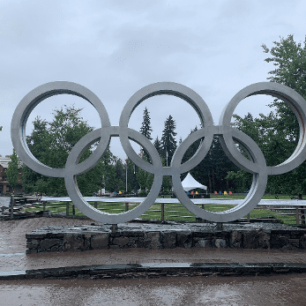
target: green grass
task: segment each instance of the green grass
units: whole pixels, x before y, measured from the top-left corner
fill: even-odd
[[[196,216],[191,213],[181,204],[165,204],[164,215],[165,216],[164,220],[169,221],[180,221],[193,222],[196,220]],[[284,224],[291,225],[295,225],[296,223],[295,214],[291,215],[283,215],[279,213],[271,211],[267,209],[254,209],[250,214],[250,218],[270,217],[274,217],[281,220]],[[102,211],[109,213],[121,213],[127,210],[125,203],[105,203],[97,203],[97,208]],[[161,220],[161,204],[154,203],[149,210],[139,217],[144,220],[151,220],[149,219]],[[66,214],[66,203],[54,204],[56,203],[47,203],[46,209],[51,211],[54,214]],[[227,205],[205,204],[205,208],[207,211],[218,212],[225,211],[235,206],[232,205]],[[43,205],[39,204],[32,208],[24,209],[30,212],[43,210]],[[84,216],[82,212],[75,208],[75,216]],[[69,204],[69,215],[73,216],[73,205]],[[129,210],[134,208],[140,204],[135,204],[129,203]],[[93,202],[88,203],[94,206]],[[264,197],[265,199],[274,197]],[[232,195],[228,197],[233,199]],[[289,197],[284,197],[284,199],[288,199]],[[242,199],[239,196],[238,199]]]

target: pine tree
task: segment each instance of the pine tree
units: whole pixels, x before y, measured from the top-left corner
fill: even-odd
[[[140,133],[142,134],[150,140],[152,140],[151,134],[152,130],[151,125],[151,120],[148,109],[146,108],[145,107],[143,114],[143,120],[142,125],[140,129]]]
[[[158,137],[159,136],[157,136],[153,144],[154,146],[158,152],[161,157],[163,151],[162,144]]]
[[[166,161],[166,165],[170,166],[170,162],[175,151],[177,147],[177,143],[174,137],[178,134],[175,132],[176,124],[171,115],[168,115],[170,116],[166,119],[161,141],[163,150],[162,156],[164,157]]]
[[[148,109],[146,108],[145,107],[143,114],[143,120],[142,125],[140,129],[140,133],[144,135],[144,136],[150,140],[152,140],[151,134],[152,130],[150,123],[151,123],[151,120]],[[143,148],[141,150],[141,154],[146,157],[146,158],[148,161],[150,160],[149,155]]]

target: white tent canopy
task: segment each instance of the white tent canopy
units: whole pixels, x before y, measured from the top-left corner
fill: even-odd
[[[185,178],[182,182],[182,185],[185,191],[189,191],[197,188],[207,190],[207,186],[201,184],[195,180],[189,172]]]

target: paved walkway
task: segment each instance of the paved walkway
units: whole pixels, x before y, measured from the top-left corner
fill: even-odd
[[[156,263],[179,263],[183,262],[206,263],[289,263],[306,264],[306,260],[305,251],[254,250],[234,249],[185,249],[181,248],[171,249],[152,250],[148,249],[119,249],[97,250],[78,252],[54,253],[42,253],[26,255],[26,243],[25,234],[43,226],[49,226],[91,224],[92,220],[83,220],[59,218],[36,218],[21,220],[0,222],[0,229],[2,234],[0,240],[0,272],[62,267],[69,266],[119,264]]]

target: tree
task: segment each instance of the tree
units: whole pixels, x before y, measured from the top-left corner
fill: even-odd
[[[293,152],[297,145],[299,133],[299,126],[296,118],[289,106],[279,99],[275,99],[268,105],[276,110],[267,115],[260,114],[258,118],[253,118],[250,121],[250,116],[243,118],[235,116],[235,126],[252,137],[264,153],[268,166],[273,166],[281,163],[287,159]],[[306,47],[305,40],[303,45],[294,41],[293,35],[290,35],[286,38],[280,38],[279,42],[274,41],[274,45],[270,50],[266,45],[262,45],[264,52],[271,55],[264,60],[274,65],[274,69],[269,72],[268,80],[282,84],[291,87],[306,99]],[[304,163],[289,173],[276,176],[269,176],[266,192],[294,194],[306,193],[306,182],[305,178],[306,164]],[[228,176],[233,178],[233,173]]]
[[[159,136],[157,136],[153,144],[160,156],[162,156],[163,151],[162,144],[158,137]]]
[[[162,142],[162,155],[165,159],[167,165],[169,166],[173,155],[177,147],[177,143],[174,137],[178,134],[175,132],[176,124],[171,115],[168,115],[170,116],[166,119],[164,129],[162,133],[161,144]]]
[[[144,110],[143,115],[143,120],[142,125],[140,129],[140,133],[142,134],[150,140],[152,140],[151,134],[152,130],[151,125],[151,120],[148,109],[147,110],[147,106]]]
[[[146,108],[145,107],[143,114],[143,120],[142,125],[140,129],[140,133],[144,135],[144,136],[150,140],[152,140],[151,134],[152,130],[151,125],[151,120],[148,109]],[[146,157],[146,158],[149,162],[150,160],[148,152],[147,153],[143,147],[141,150],[141,154]]]
[[[303,44],[295,42],[293,35],[288,35],[287,38],[280,38],[279,42],[274,41],[274,46],[269,50],[266,45],[262,46],[265,53],[270,53],[270,57],[266,58],[265,62],[274,64],[275,68],[269,72],[270,76],[268,79],[273,82],[276,82],[290,87],[296,91],[306,100],[306,37]],[[270,146],[271,154],[276,151],[273,146],[278,145],[278,151],[283,153],[282,157],[280,152],[275,164],[282,162],[292,154],[298,143],[299,129],[298,123],[296,118],[289,106],[279,99],[276,99],[270,104],[276,108],[274,124],[274,134],[277,135],[276,141]],[[306,182],[305,178],[306,166],[305,162],[291,172],[278,176],[269,177],[268,186],[268,190],[272,192],[282,193],[286,192],[295,194],[306,193]]]
[[[13,155],[10,156],[10,162],[8,163],[8,167],[6,172],[7,176],[7,180],[10,186],[13,190],[13,194],[14,193],[14,189],[18,184],[18,180],[19,172],[18,167],[19,161],[16,153],[14,149],[13,150]]]
[[[193,177],[202,184],[206,185],[211,192],[216,191],[214,190],[221,191],[232,189],[233,191],[236,187],[233,181],[229,181],[225,179],[229,171],[236,171],[237,167],[230,161],[224,152],[219,141],[219,137],[215,136],[212,143],[211,147],[207,154],[201,162],[193,169],[190,172]],[[201,138],[193,143],[188,149],[184,155],[182,162],[184,163],[191,158],[197,151],[202,141],[204,141],[204,138]],[[196,127],[189,133],[191,134],[197,131],[199,129]],[[181,179],[182,181],[187,173],[181,175]]]
[[[34,131],[27,137],[27,141],[29,148],[34,156],[41,162],[53,168],[63,168],[70,152],[74,145],[85,135],[93,130],[80,116],[81,109],[77,109],[65,106],[65,108],[54,110],[54,118],[50,123],[37,117],[34,121]],[[45,193],[51,195],[67,195],[63,178],[46,177],[36,173],[27,167],[24,167],[23,184],[25,188],[26,192],[36,192]],[[77,176],[77,180],[80,190],[83,195],[92,195],[92,193],[98,191],[101,187],[103,174],[105,174],[106,164],[113,161],[111,153],[107,150],[104,155],[97,165],[89,171],[81,175]],[[81,162],[90,156],[95,145],[84,151],[80,159]]]

